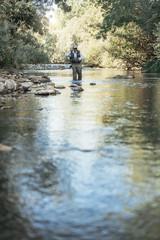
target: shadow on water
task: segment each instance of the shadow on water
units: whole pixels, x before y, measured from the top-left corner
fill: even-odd
[[[61,240],[66,239],[75,240],[156,240],[160,239],[159,221],[160,207],[159,201],[160,197],[160,173],[159,169],[160,159],[160,102],[159,93],[160,89],[159,78],[151,75],[148,76],[135,72],[136,79],[112,79],[113,75],[117,75],[121,72],[112,72],[108,70],[89,70],[85,69],[82,84],[84,92],[75,92],[69,87],[72,82],[70,71],[64,70],[62,78],[61,71],[53,72],[46,72],[56,84],[63,83],[66,88],[62,90],[61,95],[42,98],[29,94],[13,103],[15,108],[0,112],[0,142],[12,146],[13,150],[7,153],[0,153],[0,239],[5,240]],[[95,86],[88,85],[92,81],[96,82]]]

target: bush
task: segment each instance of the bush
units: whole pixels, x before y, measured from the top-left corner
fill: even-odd
[[[157,61],[147,61],[145,65],[143,66],[142,71],[144,71],[148,73],[160,73],[160,60],[155,60]]]
[[[47,54],[39,48],[37,48],[28,44],[29,45],[20,46],[16,51],[14,57],[14,63],[17,63],[18,65],[25,64],[29,64],[27,63],[33,64],[44,63],[48,63],[49,61]]]
[[[10,32],[12,28],[13,30],[13,24],[12,24],[7,21],[0,21],[0,66],[10,65],[10,59],[12,58],[14,51],[13,44],[11,44],[11,36]]]

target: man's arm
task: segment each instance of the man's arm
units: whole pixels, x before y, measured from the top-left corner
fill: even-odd
[[[70,52],[66,54],[66,57],[71,57],[71,50]]]

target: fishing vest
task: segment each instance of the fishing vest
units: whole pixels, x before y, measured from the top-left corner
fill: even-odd
[[[77,58],[74,58],[74,52],[75,51],[71,50],[71,55],[70,59],[71,63],[80,63],[81,61],[82,60],[78,60],[76,59],[80,58],[80,52],[81,51],[77,50]]]

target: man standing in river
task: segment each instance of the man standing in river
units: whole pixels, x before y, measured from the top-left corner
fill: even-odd
[[[81,61],[83,57],[80,51],[78,50],[76,45],[74,45],[72,50],[68,53],[67,52],[66,57],[69,57],[72,65],[73,76],[73,80],[77,80],[77,73],[78,75],[78,80],[82,80],[82,65]]]

